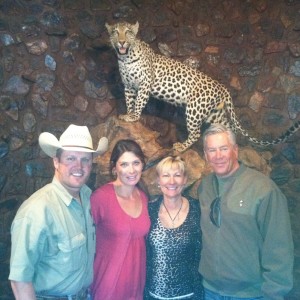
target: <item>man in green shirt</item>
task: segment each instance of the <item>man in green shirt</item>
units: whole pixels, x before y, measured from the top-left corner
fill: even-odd
[[[61,136],[59,141],[50,133],[45,132],[40,135],[39,140],[40,147],[48,156],[52,157],[55,171],[53,181],[37,191],[21,205],[13,221],[11,230],[12,244],[9,279],[16,299],[20,300],[69,299],[83,300],[88,298],[88,289],[93,279],[93,261],[95,250],[95,235],[93,221],[90,212],[90,200],[91,190],[86,185],[92,167],[93,155],[102,154],[107,150],[107,138],[101,138],[97,150],[93,150],[92,139],[87,126],[78,126],[71,124]]]
[[[221,125],[211,125],[203,135],[205,158],[212,168],[214,172],[202,180],[198,192],[201,209],[201,224],[203,244],[199,271],[203,277],[203,282],[206,300],[220,300],[225,298],[229,300],[248,299],[282,300],[292,288],[293,280],[292,276],[293,262],[293,245],[290,222],[286,198],[272,180],[255,170],[248,168],[238,161],[238,149],[234,133]]]

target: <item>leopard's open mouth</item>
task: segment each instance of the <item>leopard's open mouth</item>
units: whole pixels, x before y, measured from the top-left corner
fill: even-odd
[[[122,55],[127,54],[128,50],[128,48],[122,47],[118,48],[119,55],[120,54]]]

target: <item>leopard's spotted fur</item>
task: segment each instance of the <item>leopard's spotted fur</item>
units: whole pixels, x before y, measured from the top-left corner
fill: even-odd
[[[230,93],[225,86],[214,80],[205,74],[194,69],[176,60],[157,54],[145,43],[137,38],[137,34],[139,26],[138,21],[135,25],[124,22],[113,25],[106,24],[112,46],[117,52],[120,73],[125,89],[125,95],[127,110],[127,114],[119,116],[121,119],[131,122],[139,119],[143,109],[147,103],[150,95],[158,99],[163,100],[176,105],[186,105],[186,119],[188,134],[187,140],[182,143],[177,143],[173,145],[173,149],[180,152],[184,151],[200,138],[200,127],[203,122],[210,123],[221,123],[232,128],[235,131],[239,131],[253,142],[262,145],[276,144],[283,142],[291,135],[300,128],[300,121],[291,126],[282,136],[272,141],[261,141],[255,138],[249,136],[247,132],[242,127],[236,116]]]

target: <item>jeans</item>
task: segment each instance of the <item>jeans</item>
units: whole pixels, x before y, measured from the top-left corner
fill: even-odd
[[[215,292],[209,290],[205,288],[204,289],[204,300],[254,300],[263,299],[263,297],[242,298],[227,296],[223,296]]]
[[[81,290],[75,295],[65,296],[56,296],[40,295],[36,295],[36,299],[39,300],[90,300],[92,299],[88,289],[85,288]]]

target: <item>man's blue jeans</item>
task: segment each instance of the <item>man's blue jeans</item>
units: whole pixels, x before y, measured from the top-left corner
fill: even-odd
[[[254,300],[263,299],[263,297],[247,298],[240,298],[228,296],[223,296],[215,292],[209,290],[205,288],[204,289],[204,300]]]

